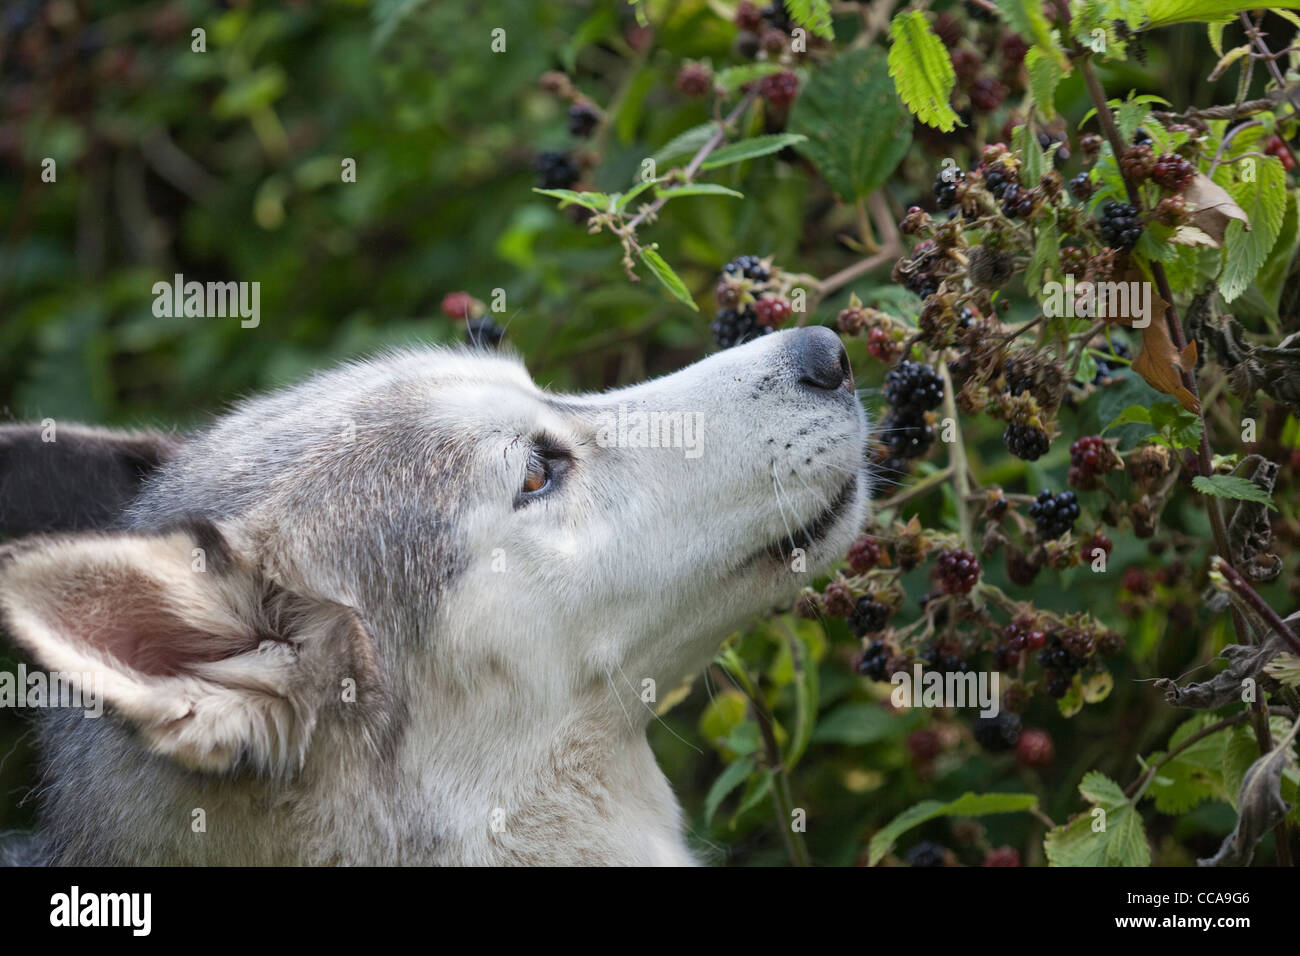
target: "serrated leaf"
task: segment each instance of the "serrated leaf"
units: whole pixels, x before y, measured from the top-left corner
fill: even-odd
[[[935,800],[923,801],[904,811],[874,835],[869,842],[869,865],[874,866],[889,853],[898,837],[909,830],[932,819],[948,816],[973,817],[1030,810],[1037,808],[1038,800],[1034,794],[990,793],[979,794],[968,792],[955,800],[945,803]]]
[[[1029,77],[1029,86],[1035,104],[1045,120],[1051,121],[1056,116],[1055,99],[1056,91],[1065,73],[1054,59],[1045,53],[1038,47],[1033,46],[1026,55],[1025,62]]]
[[[1176,23],[1221,21],[1236,16],[1239,12],[1258,9],[1250,3],[1239,0],[1150,0],[1146,5],[1146,28],[1151,29]],[[1300,0],[1280,0],[1275,3],[1268,3],[1269,7],[1300,9]]]
[[[1222,498],[1255,502],[1273,507],[1272,497],[1248,478],[1229,475],[1212,475],[1207,477],[1198,475],[1192,479],[1193,488],[1204,494]]]
[[[708,183],[693,183],[682,186],[660,189],[657,194],[661,198],[672,199],[700,195],[720,195],[738,198],[744,198],[743,194],[733,189],[718,184]]]
[[[693,311],[698,311],[698,307],[691,296],[688,288],[657,251],[653,248],[643,248],[640,253],[641,260],[666,289],[677,299],[690,307]]]
[[[753,757],[745,756],[731,762],[714,782],[707,793],[705,803],[705,819],[707,823],[711,822],[723,800],[746,780],[756,765]]]
[[[1014,127],[1012,138],[1014,147],[1021,155],[1020,179],[1024,185],[1031,188],[1038,185],[1046,168],[1046,161],[1040,142],[1026,124]]]
[[[658,150],[651,158],[656,167],[668,164],[678,159],[693,155],[703,147],[719,128],[716,123],[706,123],[687,130],[679,134]]]
[[[1149,408],[1150,422],[1155,429],[1163,434],[1175,448],[1193,448],[1199,445],[1202,427],[1199,417],[1178,405],[1168,402],[1155,402]]]
[[[1226,731],[1211,735],[1189,746],[1175,757],[1160,766],[1145,793],[1154,800],[1157,811],[1170,815],[1181,815],[1205,800],[1226,798],[1227,794],[1222,776],[1225,748],[1229,739]],[[1210,724],[1215,719],[1207,715],[1201,715],[1184,722],[1170,738],[1169,746],[1171,750]],[[1164,754],[1153,754],[1147,762],[1154,762]]]
[[[1279,235],[1286,206],[1285,169],[1275,156],[1250,157],[1242,162],[1254,162],[1254,182],[1248,182],[1238,176],[1227,188],[1230,194],[1249,220],[1249,232],[1242,223],[1228,224],[1224,250],[1224,267],[1219,279],[1219,290],[1226,303],[1234,300],[1248,288],[1265,261]]]
[[[626,208],[631,201],[655,185],[657,180],[646,180],[639,183],[627,192],[612,196],[613,208],[617,211]]]
[[[1091,803],[1105,811],[1105,828],[1099,831],[1092,829],[1099,818],[1091,811],[1080,814],[1067,823],[1050,830],[1044,838],[1044,848],[1049,864],[1055,866],[1147,866],[1150,862],[1150,853],[1140,815],[1124,796],[1118,784],[1096,771],[1086,774],[1079,787],[1080,793]]]
[[[795,148],[812,162],[829,187],[844,201],[850,204],[879,188],[906,154],[912,139],[912,123],[884,70],[883,54],[876,48],[849,50],[815,72],[794,105],[789,121],[789,130],[807,137]]]
[[[924,123],[950,133],[959,121],[949,102],[956,78],[947,49],[934,33],[922,11],[913,10],[895,15],[890,28],[891,43],[888,56],[889,74],[894,80],[897,91],[904,104]]]
[[[598,212],[606,212],[610,203],[610,198],[607,194],[594,192],[581,192],[565,189],[549,189],[533,188],[533,192],[561,201],[561,208],[571,204],[576,204]]]
[[[727,145],[713,152],[702,164],[700,168],[706,170],[721,167],[777,152],[787,147],[803,142],[804,136],[791,133],[783,133],[758,136]]]
[[[1281,653],[1265,666],[1265,672],[1275,679],[1290,687],[1300,687],[1300,657],[1291,653]]]
[[[835,40],[832,25],[831,8],[829,0],[784,0],[785,8],[795,23],[806,28],[812,34],[827,40]]]
[[[1058,42],[1044,11],[1044,5],[1038,0],[995,0],[995,4],[1013,30],[1040,50],[1055,63],[1062,72],[1069,72],[1071,68],[1069,62]]]

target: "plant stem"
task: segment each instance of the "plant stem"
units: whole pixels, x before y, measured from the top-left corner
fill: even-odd
[[[949,467],[952,472],[958,518],[963,544],[975,550],[974,529],[968,499],[970,491],[967,461],[955,399],[953,382],[946,363],[941,355],[938,365],[944,384],[943,410],[945,417],[952,420],[955,440],[949,446]]]
[[[1219,571],[1234,591],[1269,625],[1272,630],[1286,641],[1296,653],[1300,655],[1300,639],[1237,570],[1221,557],[1217,557],[1211,564],[1212,569]]]

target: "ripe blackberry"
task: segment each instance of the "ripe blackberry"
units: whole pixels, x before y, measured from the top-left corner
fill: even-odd
[[[908,850],[903,858],[909,867],[942,867],[946,865],[946,855],[943,847],[930,841],[922,841]]]
[[[951,179],[946,179],[942,173],[937,177],[933,186],[933,191],[936,197],[937,204],[940,209],[947,209],[957,203],[957,185],[964,180],[964,172],[957,170],[951,175]]]
[[[999,200],[1002,198],[1008,184],[1018,181],[1013,173],[1000,161],[989,166],[984,170],[983,175],[985,186],[989,193]]]
[[[569,188],[577,182],[580,176],[580,170],[566,153],[554,151],[543,151],[537,156],[534,166],[540,187],[546,189],[560,189]]]
[[[1060,635],[1053,634],[1047,646],[1039,653],[1038,658],[1040,664],[1044,669],[1067,675],[1071,675],[1080,669],[1086,661],[1073,654],[1062,642]]]
[[[472,346],[482,348],[495,348],[499,347],[504,337],[504,330],[490,317],[485,316],[478,318],[471,318],[467,321],[466,332],[466,341]]]
[[[1171,192],[1180,193],[1192,182],[1196,172],[1194,164],[1185,158],[1176,154],[1164,154],[1155,162],[1151,176],[1158,185]]]
[[[568,129],[571,135],[584,138],[590,136],[599,124],[600,114],[590,102],[580,101],[570,105],[568,112]]]
[[[1123,363],[1108,363],[1104,358],[1095,356],[1097,364],[1097,371],[1092,384],[1099,385],[1105,384],[1106,380],[1110,379],[1116,370],[1123,368]],[[1108,342],[1100,348],[1093,350],[1120,358],[1127,359],[1130,354],[1128,344],[1120,340],[1113,340]]]
[[[761,282],[770,279],[770,270],[757,255],[742,255],[737,257],[723,267],[723,272]]]
[[[1094,189],[1090,175],[1087,171],[1084,171],[1069,180],[1068,187],[1071,195],[1077,200],[1081,202],[1088,200],[1092,196]]]
[[[996,753],[1009,751],[1015,747],[1019,739],[1021,731],[1021,721],[1018,715],[1004,711],[992,717],[977,717],[972,726],[974,738],[985,750]]]
[[[882,641],[875,641],[864,651],[857,663],[857,672],[861,675],[879,681],[888,680],[888,671],[887,666],[890,656],[887,646]]]
[[[887,373],[884,384],[884,395],[887,402],[899,413],[913,412],[920,413],[935,409],[942,403],[944,395],[943,380],[930,365],[905,359]]]
[[[1100,224],[1102,235],[1108,246],[1118,249],[1132,248],[1137,243],[1142,231],[1142,226],[1138,218],[1138,210],[1130,204],[1107,201],[1104,205],[1100,219]]]
[[[940,283],[936,277],[928,273],[922,272],[914,272],[906,277],[904,287],[921,298],[927,298],[938,291]]]
[[[886,416],[882,423],[882,437],[888,449],[888,457],[907,460],[917,458],[925,454],[935,440],[934,429],[921,416],[902,414],[896,411]]]
[[[764,295],[754,303],[754,309],[758,323],[763,326],[770,329],[777,329],[786,322],[792,314],[791,305],[784,299],[776,296]]]
[[[1139,184],[1151,176],[1157,163],[1153,150],[1149,144],[1135,144],[1126,148],[1120,159],[1120,165],[1121,171],[1126,178],[1135,184]]]
[[[935,568],[935,577],[941,589],[947,594],[969,594],[980,578],[980,564],[975,554],[966,549],[951,549],[942,551],[938,556]]]
[[[1001,210],[1008,218],[1029,218],[1033,213],[1035,205],[1036,194],[1034,190],[1024,188],[1012,183],[1007,186],[1003,195]]]
[[[787,71],[768,75],[761,80],[759,88],[760,95],[775,108],[782,109],[788,108],[793,102],[797,95],[799,87],[798,78],[794,73]],[[784,47],[785,38],[782,33],[781,38]]]
[[[774,27],[788,33],[792,25],[790,16],[782,0],[776,0],[761,11],[762,16]]]
[[[1007,425],[1002,437],[1004,444],[1011,453],[1022,460],[1035,461],[1048,451],[1050,446],[1050,439],[1047,433],[1042,429],[1028,424],[1012,422]]]
[[[1131,143],[1139,145],[1142,144],[1153,144],[1154,140],[1144,129],[1138,128],[1133,135]]]
[[[1080,513],[1077,497],[1074,491],[1066,490],[1057,494],[1045,489],[1038,493],[1034,502],[1030,505],[1029,514],[1035,521],[1039,536],[1045,540],[1058,539],[1071,530]]]
[[[864,574],[883,563],[887,563],[887,555],[876,538],[867,533],[858,537],[850,546],[847,553],[847,561],[854,574]]]
[[[1045,692],[1052,698],[1059,699],[1065,696],[1071,688],[1073,681],[1072,675],[1055,671],[1044,671],[1043,675]]]
[[[688,62],[681,66],[675,79],[675,86],[683,94],[690,97],[699,97],[708,93],[712,86],[712,74],[710,70],[701,64]]]
[[[1112,460],[1112,456],[1103,439],[1098,434],[1078,439],[1072,443],[1069,450],[1071,463],[1068,474],[1069,483],[1078,487],[1091,488],[1096,486],[1096,480],[1103,472],[1103,468]]]
[[[852,613],[848,616],[848,625],[855,636],[860,637],[882,631],[887,625],[891,610],[888,606],[868,596],[858,598]]]
[[[773,329],[759,324],[754,308],[746,307],[742,309],[724,308],[719,310],[711,326],[711,330],[718,347],[724,349],[729,348],[764,334],[772,333]]]

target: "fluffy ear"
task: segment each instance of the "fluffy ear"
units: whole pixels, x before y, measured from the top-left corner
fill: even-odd
[[[41,425],[0,425],[0,534],[13,537],[41,532],[94,530],[109,527],[138,492],[143,481],[180,446],[180,438],[156,432],[109,430],[47,422]]]
[[[243,760],[264,771],[293,772],[301,763],[321,707],[340,698],[340,678],[353,677],[361,688],[375,684],[378,671],[370,638],[355,612],[343,606],[290,594],[266,582],[255,569],[235,557],[213,525],[198,524],[160,535],[102,534],[31,538],[0,550],[0,612],[11,635],[46,669],[95,681],[105,703],[136,727],[152,748],[194,769],[225,772]]]

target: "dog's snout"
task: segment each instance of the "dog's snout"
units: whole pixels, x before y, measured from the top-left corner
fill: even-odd
[[[792,349],[800,376],[800,382],[816,388],[832,391],[842,388],[851,392],[853,388],[853,379],[849,359],[838,335],[828,328],[820,326],[810,326],[799,330]]]

